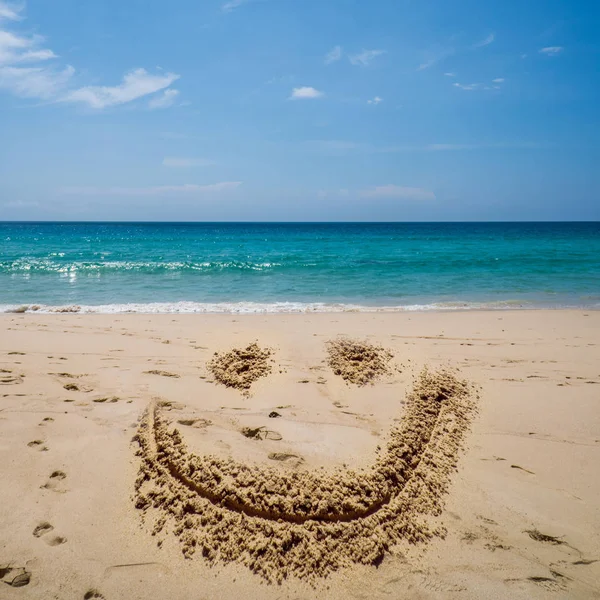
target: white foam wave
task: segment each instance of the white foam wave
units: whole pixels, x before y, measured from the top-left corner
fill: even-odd
[[[440,302],[436,303],[382,306],[336,303],[275,302],[271,303],[243,302],[231,303],[166,302],[158,303],[135,303],[95,305],[65,305],[61,306],[41,305],[0,305],[0,313],[42,313],[115,314],[133,313],[152,314],[215,314],[219,313],[236,314],[299,313],[375,313],[433,311],[503,310],[533,309],[540,308],[578,308],[599,309],[600,305],[588,306],[575,305],[551,306],[511,300],[490,302]]]

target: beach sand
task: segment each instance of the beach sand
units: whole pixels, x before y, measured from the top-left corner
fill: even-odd
[[[362,598],[600,598],[600,311],[534,311],[241,315],[152,315],[4,314],[0,320],[0,599],[73,599]],[[382,372],[369,383],[335,374],[340,359],[328,360],[328,342],[342,336],[372,344],[385,353],[372,363]],[[239,358],[227,353],[255,342],[250,375],[228,388],[227,367]]]

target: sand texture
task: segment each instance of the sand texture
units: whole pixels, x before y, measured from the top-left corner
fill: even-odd
[[[0,316],[0,599],[62,599],[330,598],[600,598],[600,313],[577,311],[233,316],[14,314]]]

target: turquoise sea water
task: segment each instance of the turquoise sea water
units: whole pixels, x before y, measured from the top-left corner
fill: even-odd
[[[144,312],[246,311],[461,309],[473,308],[564,307],[600,308],[600,223],[464,223],[330,224],[15,223],[0,223],[0,312],[24,305],[42,305],[41,311],[68,305],[80,305],[82,311],[117,312],[128,310]]]

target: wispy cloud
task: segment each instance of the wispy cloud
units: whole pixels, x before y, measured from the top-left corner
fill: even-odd
[[[443,74],[445,75],[443,76],[450,77],[456,77],[456,74],[452,72],[447,72]]]
[[[29,98],[41,100],[51,100],[66,87],[74,73],[73,67],[67,66],[61,69],[43,64],[58,57],[51,49],[43,47],[44,38],[39,35],[30,36],[24,35],[2,28],[0,32],[0,88],[22,98]],[[9,4],[0,0],[0,24],[6,21],[16,22],[22,20],[24,5]]]
[[[348,57],[351,64],[364,67],[369,66],[372,61],[377,57],[386,53],[386,50],[376,49],[370,50],[364,50],[357,54],[351,55]]]
[[[453,86],[466,91],[471,91],[483,89],[483,85],[480,83],[460,84],[462,83],[454,82]]]
[[[56,67],[53,61],[59,57],[50,49],[42,47],[44,39],[41,35],[26,36],[2,27],[0,31],[0,87],[19,97],[47,101],[81,103],[97,109],[124,104],[167,88],[180,76],[170,73],[153,75],[142,69],[133,70],[125,75],[121,84],[113,87],[101,86],[90,86],[73,89],[73,77],[76,70],[71,66]],[[16,22],[22,20],[24,5],[9,4],[0,0],[0,25],[6,21]],[[172,103],[177,92],[174,89],[157,101],[157,107],[162,102],[162,108]]]
[[[392,184],[387,184],[373,187],[369,189],[364,190],[359,194],[363,197],[372,198],[391,198],[415,200],[435,200],[435,194],[430,190],[422,188],[400,186]]]
[[[327,53],[324,59],[324,63],[327,65],[339,61],[342,57],[342,47],[337,44],[331,51]]]
[[[564,47],[560,46],[548,46],[550,47],[545,47],[540,49],[539,52],[540,53],[550,56],[554,56],[559,54],[564,51]]]
[[[484,47],[491,44],[495,41],[495,33],[491,33],[483,39],[473,45],[473,48],[479,48]]]
[[[206,159],[197,158],[169,157],[165,157],[163,160],[162,165],[166,167],[179,168],[201,167],[205,167],[215,165],[216,163],[215,161]]]
[[[497,90],[501,89],[501,84],[505,82],[505,78],[496,78],[491,81],[492,85],[485,83],[474,83],[464,84],[457,82],[453,83],[452,85],[457,88],[466,91],[482,91]]]
[[[45,39],[39,35],[23,35],[4,29],[0,29],[0,67],[26,63],[43,62],[58,57],[51,49],[41,47]],[[23,7],[10,6],[0,1],[0,24],[4,20],[17,21],[22,18],[21,14]]]
[[[148,106],[151,110],[162,109],[171,107],[176,101],[180,93],[177,89],[166,89],[163,93],[158,95],[154,97],[149,101]]]
[[[64,90],[75,72],[74,67],[68,66],[61,70],[49,68],[35,67],[9,67],[0,67],[0,89],[6,89],[16,96],[29,99],[51,100]]]
[[[90,108],[101,109],[124,104],[167,88],[175,81],[179,79],[179,75],[171,73],[153,75],[141,68],[128,73],[123,77],[122,84],[115,86],[87,86],[72,91],[62,97],[61,101],[87,104]]]
[[[369,99],[367,102],[367,103],[372,105],[376,105],[380,104],[383,100],[381,97],[377,96],[376,95],[373,99]]]
[[[225,12],[230,12],[243,5],[253,0],[230,0],[222,5],[221,9]]]
[[[0,21],[5,20],[11,20],[15,21],[21,19],[20,13],[21,13],[23,7],[18,5],[10,4],[7,3],[2,0],[0,0]]]
[[[293,88],[292,92],[289,98],[294,100],[299,99],[315,99],[324,96],[324,93],[312,87],[306,86],[302,86],[304,87]]]
[[[454,54],[454,48],[446,48],[441,50],[440,50],[429,53],[429,55],[426,60],[419,65],[416,70],[418,71],[422,71],[430,68],[436,64],[444,60],[453,54]]]
[[[69,195],[92,196],[151,196],[177,194],[192,194],[215,193],[225,192],[235,190],[243,183],[238,181],[236,182],[222,182],[206,185],[187,184],[179,185],[140,187],[110,187],[106,188],[96,187],[67,187],[59,189],[59,193]]]

